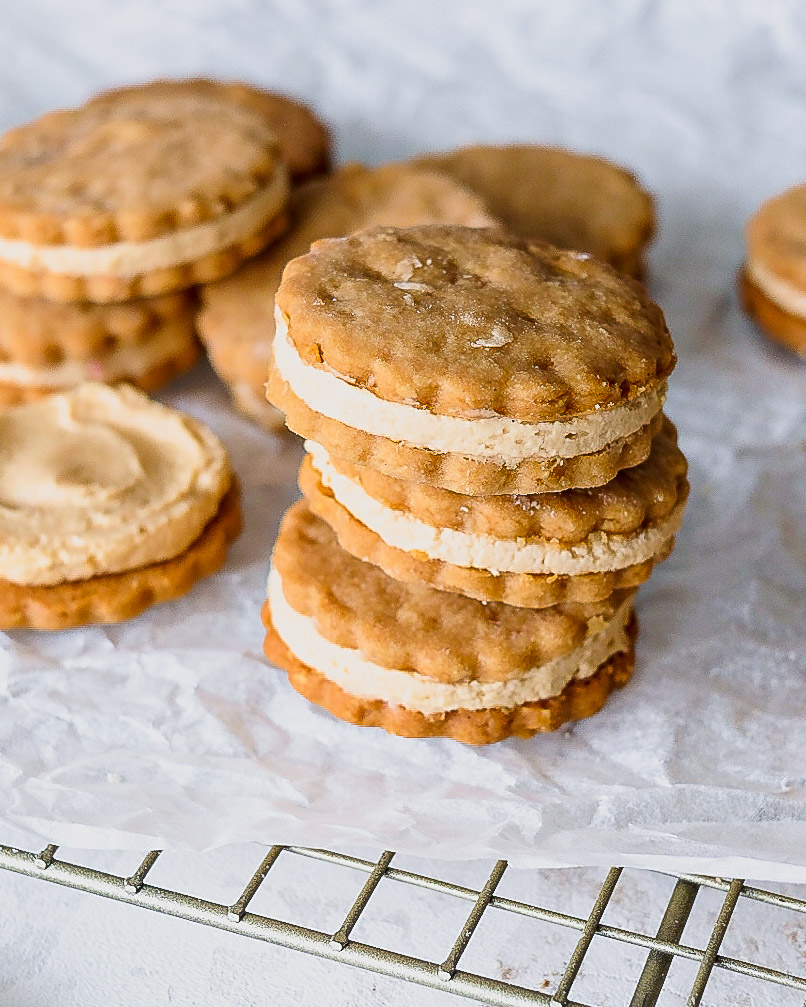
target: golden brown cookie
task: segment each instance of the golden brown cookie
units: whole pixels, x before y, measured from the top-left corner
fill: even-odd
[[[654,202],[632,173],[601,158],[552,147],[525,145],[495,146],[478,145],[416,158],[413,163],[445,172],[481,195],[494,215],[513,233],[529,239],[543,239],[563,248],[570,248],[595,255],[621,272],[639,279],[644,274],[643,253],[655,230]]]
[[[486,227],[494,223],[479,198],[445,176],[403,165],[389,165],[375,170],[352,163],[329,177],[302,186],[291,195],[290,210],[293,224],[286,236],[228,278],[203,288],[198,327],[215,369],[230,388],[236,403],[243,411],[271,429],[282,425],[282,416],[265,402],[265,385],[269,372],[274,324],[274,299],[285,264],[291,259],[307,252],[312,242],[327,237],[338,237],[357,229],[382,223],[397,226],[442,222]]]
[[[196,582],[216,572],[225,563],[228,547],[240,534],[242,521],[237,484],[233,484],[216,513],[196,540],[184,551],[169,559],[116,574],[103,574],[84,580],[37,586],[22,585],[0,579],[0,626],[3,630],[26,629],[58,630],[93,624],[110,624],[133,618],[151,606],[175,599],[187,593]]]
[[[539,492],[605,484],[619,469],[645,460],[653,431],[659,429],[666,380],[676,360],[662,313],[643,288],[589,257],[482,228],[424,227],[376,228],[313,244],[311,252],[288,263],[277,295],[276,328],[268,396],[293,430],[323,445],[331,455],[399,477],[474,495]]]
[[[749,277],[747,269],[743,268],[738,273],[738,284],[741,303],[745,310],[755,321],[765,334],[797,353],[806,356],[806,319],[787,312],[766,295]]]
[[[246,82],[217,80],[208,78],[158,79],[147,84],[130,85],[105,91],[91,99],[91,104],[116,103],[123,97],[128,101],[149,109],[157,105],[171,105],[184,98],[210,100],[239,105],[261,116],[277,136],[281,156],[287,167],[292,181],[298,183],[329,171],[331,156],[331,139],[327,128],[306,105],[287,96],[262,89]]]
[[[102,305],[80,302],[64,304],[35,298],[21,298],[0,289],[0,405],[11,405],[74,386],[86,380],[98,380],[110,383],[127,381],[144,390],[155,390],[194,365],[200,354],[194,328],[196,301],[194,292],[186,291],[118,304]]]
[[[0,610],[7,614],[3,627],[77,625],[89,614],[103,622],[126,617],[149,596],[159,601],[183,592],[198,572],[221,560],[222,527],[228,536],[238,522],[229,512],[238,510],[235,497],[222,512],[222,502],[232,488],[232,475],[224,447],[211,431],[197,420],[155,402],[132,387],[86,383],[69,391],[0,412]],[[205,531],[220,513],[222,518],[205,539]]]
[[[739,276],[740,295],[746,311],[752,316],[767,335],[801,354],[806,353],[806,185],[799,185],[764,203],[748,222],[746,231],[747,247],[747,260]]]
[[[286,514],[275,547],[264,621],[269,629],[266,652],[290,671],[299,688],[303,667],[313,673],[317,694],[338,714],[337,696],[351,709],[364,705],[382,726],[398,723],[420,724],[415,734],[456,736],[462,725],[476,724],[480,740],[497,740],[515,731],[527,734],[550,727],[571,714],[566,690],[573,681],[610,677],[606,669],[617,654],[631,653],[629,626],[633,592],[620,592],[597,604],[558,606],[536,610],[482,602],[417,584],[404,584],[343,552],[329,527],[299,502]],[[398,720],[379,715],[386,706],[405,710]],[[587,706],[598,708],[610,688],[592,690],[598,698]],[[474,740],[466,728],[463,740]]]
[[[501,601],[514,606],[543,607],[568,602],[600,601],[616,590],[637,587],[648,578],[655,564],[668,557],[681,522],[688,489],[685,458],[676,446],[676,430],[667,419],[646,463],[620,472],[610,483],[597,489],[522,496],[470,497],[423,484],[407,483],[330,458],[321,446],[308,442],[298,481],[312,511],[332,526],[342,547],[358,558],[381,567],[390,577],[410,583],[423,583],[484,601]]]
[[[136,296],[151,296],[221,277],[282,233],[289,185],[276,138],[263,117],[245,107],[199,95],[184,95],[149,105],[138,100],[136,89],[69,111],[53,112],[0,138],[0,285],[21,296],[43,296],[56,300],[120,301]]]

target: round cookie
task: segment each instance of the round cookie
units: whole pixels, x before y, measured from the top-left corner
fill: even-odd
[[[422,226],[405,229],[377,228],[314,244],[310,253],[288,263],[276,299],[276,330],[268,397],[283,412],[291,429],[324,446],[330,455],[403,479],[425,482],[470,495],[547,492],[606,484],[620,469],[642,463],[660,426],[666,380],[676,361],[662,313],[642,288],[591,257],[484,229]]]
[[[584,155],[560,148],[529,145],[490,146],[476,145],[414,159],[414,164],[442,171],[480,194],[496,217],[513,233],[525,238],[546,240],[558,246],[591,253],[621,272],[639,279],[644,275],[643,253],[655,230],[653,198],[642,188],[632,173],[599,157]]]
[[[224,445],[200,422],[154,402],[135,389],[87,383],[72,390],[0,413],[0,628],[65,628],[96,621],[111,622],[129,618],[152,604],[184,594],[198,577],[211,573],[224,562],[227,545],[240,531],[240,510]]]
[[[144,84],[131,85],[105,91],[91,99],[91,104],[116,103],[123,97],[131,103],[137,102],[142,107],[152,108],[159,104],[171,105],[186,97],[236,104],[261,116],[276,135],[282,159],[285,163],[292,181],[298,183],[329,171],[331,158],[331,138],[327,128],[306,105],[287,96],[266,90],[244,82],[200,78],[163,79]]]
[[[196,296],[191,290],[109,305],[97,305],[86,302],[60,303],[34,298],[21,298],[0,289],[0,406],[13,405],[70,388],[90,379],[110,383],[127,381],[146,391],[155,390],[191,368],[200,356],[195,331]]]
[[[110,302],[169,292],[225,276],[285,230],[288,179],[274,134],[260,115],[237,104],[198,95],[181,95],[174,101],[140,102],[136,89],[69,111],[53,112],[0,138],[0,285],[20,296],[43,296],[53,300]]]
[[[238,407],[270,430],[282,427],[282,415],[265,401],[265,384],[269,373],[274,325],[274,298],[287,261],[307,252],[312,242],[327,237],[339,237],[362,227],[384,224],[403,226],[426,223],[452,223],[473,226],[492,226],[495,222],[486,212],[480,198],[444,176],[403,165],[389,165],[375,169],[351,163],[329,177],[308,183],[292,193],[290,208],[293,226],[282,239],[226,279],[203,288],[198,328],[214,368],[229,386]]]
[[[806,185],[799,185],[765,202],[746,225],[747,260],[739,275],[739,289],[743,306],[767,335],[801,354],[806,354]]]
[[[619,592],[594,605],[563,605],[533,610],[482,602],[422,585],[402,583],[342,551],[329,527],[313,515],[303,502],[288,511],[276,542],[263,616],[267,631],[265,650],[270,659],[287,670],[292,686],[345,720],[382,727],[391,733],[422,737],[441,736],[478,744],[554,729],[567,719],[588,715],[600,707],[611,689],[627,680],[632,670],[633,629],[631,622],[632,592]]]
[[[485,601],[500,601],[514,606],[543,607],[562,603],[600,601],[616,590],[638,587],[670,552],[681,523],[688,489],[686,460],[678,447],[675,427],[668,420],[653,442],[650,457],[639,466],[623,470],[605,487],[543,495],[471,497],[424,484],[409,483],[329,457],[322,447],[309,441],[298,479],[311,510],[332,527],[342,548],[358,558],[381,567],[390,577],[410,583],[423,583]]]

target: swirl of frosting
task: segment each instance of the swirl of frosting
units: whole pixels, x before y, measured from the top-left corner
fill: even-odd
[[[121,572],[169,559],[189,548],[215,514],[232,481],[224,446],[207,428],[194,419],[154,402],[132,387],[86,383],[66,392],[8,410],[0,416],[0,578],[19,584],[40,585],[82,580],[101,574]]]

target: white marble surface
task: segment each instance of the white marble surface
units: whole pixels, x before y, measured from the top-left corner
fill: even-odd
[[[753,857],[769,876],[780,862],[806,867],[806,781],[804,777],[806,644],[806,375],[801,364],[761,341],[734,304],[733,273],[740,260],[742,221],[763,197],[803,177],[806,160],[806,106],[802,65],[806,15],[796,0],[767,3],[681,0],[425,2],[338,0],[127,0],[113,5],[94,0],[32,0],[0,9],[0,127],[12,126],[54,106],[78,102],[92,89],[126,80],[194,71],[246,77],[304,96],[333,124],[341,157],[376,161],[474,140],[540,140],[605,153],[635,168],[658,196],[662,232],[652,255],[653,290],[667,312],[681,357],[669,405],[693,464],[694,493],[679,550],[642,594],[641,673],[606,715],[538,748],[515,743],[486,754],[455,755],[441,743],[415,746],[338,726],[310,709],[262,669],[257,626],[237,618],[238,657],[205,647],[204,668],[196,671],[199,623],[189,602],[112,631],[43,641],[19,634],[0,653],[0,818],[84,845],[146,847],[156,838],[202,846],[239,839],[374,842],[383,831],[397,848],[472,856],[502,850],[520,860],[597,862],[681,851],[724,858]],[[389,983],[177,923],[2,876],[0,989],[13,1007],[55,1003],[313,1003],[450,1003],[445,994],[401,993]],[[256,595],[264,570],[258,557],[290,492],[287,455],[279,464],[255,433],[221,413],[222,398],[208,375],[174,393],[214,421],[251,477],[247,500],[253,520],[228,569],[194,596],[213,607],[234,594]],[[745,954],[794,955],[803,972],[803,931],[780,921],[736,931]],[[627,983],[607,952],[586,996],[592,1003],[623,1004]],[[426,769],[435,805],[409,802],[406,772]],[[400,807],[397,817],[370,816],[364,794],[380,782],[384,808]],[[144,648],[167,653],[159,672],[142,663],[132,679],[131,656]],[[583,900],[569,885],[597,871],[550,876],[550,889]],[[550,942],[542,935],[523,952],[533,977]],[[758,986],[735,1001],[717,992],[708,1003],[770,1004]],[[221,771],[207,792],[197,769],[212,754]],[[322,786],[321,767],[339,766],[340,786]],[[402,941],[411,930],[403,907],[391,916]],[[670,1003],[684,1003],[684,983],[671,981]],[[481,792],[486,785],[507,801],[491,803]],[[324,887],[316,894],[324,905],[339,892]],[[467,812],[477,815],[475,831],[464,828]],[[358,760],[363,774],[342,775]],[[294,733],[276,735],[281,718]],[[93,972],[82,966],[93,946]]]

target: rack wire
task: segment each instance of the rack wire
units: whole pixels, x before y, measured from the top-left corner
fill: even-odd
[[[479,890],[394,866],[394,852],[386,851],[375,861],[329,850],[272,845],[236,899],[229,906],[149,884],[148,877],[162,851],[148,851],[132,875],[120,876],[59,859],[57,845],[49,845],[37,853],[0,844],[0,868],[329,959],[503,1007],[528,1004],[601,1007],[571,999],[572,989],[595,936],[643,948],[648,953],[630,1001],[630,1007],[655,1007],[675,959],[685,959],[696,963],[697,971],[686,1002],[689,1007],[699,1007],[716,969],[728,975],[743,975],[769,984],[769,1003],[775,1003],[774,988],[786,987],[806,993],[806,978],[719,953],[729,924],[741,900],[773,905],[806,918],[806,901],[734,880],[691,874],[673,874],[674,886],[655,935],[602,923],[602,919],[622,876],[623,868],[611,867],[586,918],[495,894],[508,865],[499,859]],[[534,989],[460,968],[460,962],[484,915],[497,911],[539,920],[580,933],[559,981],[553,990]],[[438,963],[353,940],[351,934],[362,915],[369,912],[375,890],[387,881],[426,889],[470,904],[469,913],[445,959]],[[249,911],[249,905],[281,856],[313,859],[352,869],[367,876],[336,932],[317,930]],[[680,942],[701,889],[714,889],[724,897],[706,945],[698,948]]]

